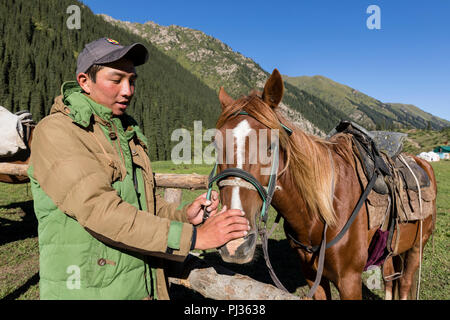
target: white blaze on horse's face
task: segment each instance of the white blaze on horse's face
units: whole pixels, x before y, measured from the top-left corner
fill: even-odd
[[[237,168],[243,169],[243,165],[245,160],[245,144],[246,138],[252,130],[247,120],[242,120],[232,131],[235,142],[236,148],[236,156]],[[242,203],[240,198],[239,189],[240,187],[236,186],[232,188],[231,209],[238,209],[243,210]],[[240,179],[239,177],[234,179]]]

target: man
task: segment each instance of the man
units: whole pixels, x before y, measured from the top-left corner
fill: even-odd
[[[39,222],[40,270],[40,299],[169,299],[164,272],[164,262],[168,259],[182,261],[192,249],[206,249],[218,247],[233,239],[243,237],[249,228],[248,223],[240,210],[222,210],[218,212],[218,194],[213,192],[212,201],[207,201],[204,193],[192,203],[179,210],[156,195],[151,166],[147,153],[149,144],[134,120],[125,112],[134,94],[136,75],[135,67],[146,62],[148,58],[148,50],[140,43],[124,47],[113,39],[102,38],[86,45],[77,60],[77,82],[67,82],[62,85],[62,95],[56,98],[49,115],[40,121],[34,132],[29,172],[34,202],[35,212]],[[203,210],[205,206],[212,216],[202,224]]]

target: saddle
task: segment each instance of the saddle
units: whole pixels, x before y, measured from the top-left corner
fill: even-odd
[[[381,131],[368,131],[354,122],[342,121],[330,132],[327,139],[339,133],[351,136],[356,170],[361,183],[365,186],[375,173],[375,168],[379,169],[379,173],[372,190],[367,199],[367,203],[369,218],[369,229],[379,227],[389,220],[399,219],[399,222],[412,221],[425,218],[429,210],[424,210],[420,213],[418,194],[420,188],[422,201],[430,202],[434,194],[430,186],[430,179],[426,173],[415,161],[412,157],[402,152],[403,142],[407,135],[402,133]]]
[[[398,224],[416,220],[423,220],[433,212],[433,203],[436,193],[427,174],[415,161],[412,157],[401,152],[406,134],[392,132],[376,131],[369,132],[355,123],[347,121],[341,121],[337,127],[329,134],[328,138],[338,134],[347,141],[348,147],[352,147],[355,169],[363,190],[368,185],[375,173],[377,176],[373,187],[366,200],[366,207],[368,218],[368,228],[376,230],[368,249],[368,259],[364,268],[366,270],[373,265],[383,265],[388,257],[397,253],[400,238]],[[404,271],[387,276],[383,275],[384,279],[390,281],[402,276]],[[394,230],[398,231],[394,240]],[[337,135],[334,141],[339,141]]]
[[[368,180],[372,178],[375,166],[377,163],[382,174],[379,175],[374,185],[373,190],[377,193],[385,195],[390,193],[390,189],[386,181],[386,177],[395,175],[394,171],[398,171],[404,189],[412,190],[418,193],[418,185],[413,175],[414,174],[418,180],[420,188],[425,188],[430,186],[430,179],[424,170],[416,163],[412,157],[402,154],[407,165],[398,157],[402,150],[403,146],[403,141],[407,135],[403,133],[382,131],[368,131],[355,123],[348,121],[341,121],[337,127],[328,135],[331,136],[339,132],[351,134],[358,152],[358,156],[362,164],[365,175]]]

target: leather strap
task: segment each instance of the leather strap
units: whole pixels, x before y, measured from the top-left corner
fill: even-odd
[[[266,263],[266,265],[269,271],[269,274],[272,280],[277,287],[278,288],[286,292],[289,292],[282,284],[281,282],[276,275],[276,274],[271,264],[268,251],[268,238],[269,238],[265,228],[261,229],[260,229],[259,233],[260,235],[262,247],[264,255],[264,259]]]
[[[316,277],[313,285],[307,295],[308,298],[312,298],[319,285],[320,284],[324,266],[324,262],[326,247],[326,240],[327,224],[325,223],[323,234],[323,237],[320,248],[318,264],[316,275]]]
[[[326,244],[326,250],[332,246],[338,242],[344,235],[350,227],[356,218],[357,215],[368,196],[373,187],[378,176],[378,170],[375,170],[374,174],[373,174],[371,179],[366,187],[366,188],[360,197],[358,202],[353,211],[349,219],[336,237]],[[310,253],[315,253],[320,249],[320,245],[312,246],[308,246],[301,243],[292,236],[289,232],[287,235],[296,245]]]
[[[252,184],[260,195],[263,200],[267,199],[268,195],[264,187],[260,184],[258,180],[254,178],[251,174],[243,170],[236,168],[227,168],[221,172],[211,179],[209,181],[209,188],[212,187],[213,183],[219,180],[230,176],[242,178]]]

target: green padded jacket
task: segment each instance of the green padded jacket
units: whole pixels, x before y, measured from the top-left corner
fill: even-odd
[[[186,206],[180,210],[156,194],[152,170],[149,158],[146,139],[134,120],[130,116],[113,117],[110,109],[96,103],[83,93],[76,82],[65,82],[62,87],[62,96],[57,97],[49,115],[39,122],[33,134],[29,174],[38,224],[40,259],[40,299],[169,299],[164,270],[167,259],[182,261],[188,254],[191,246],[193,226],[186,221]]]

